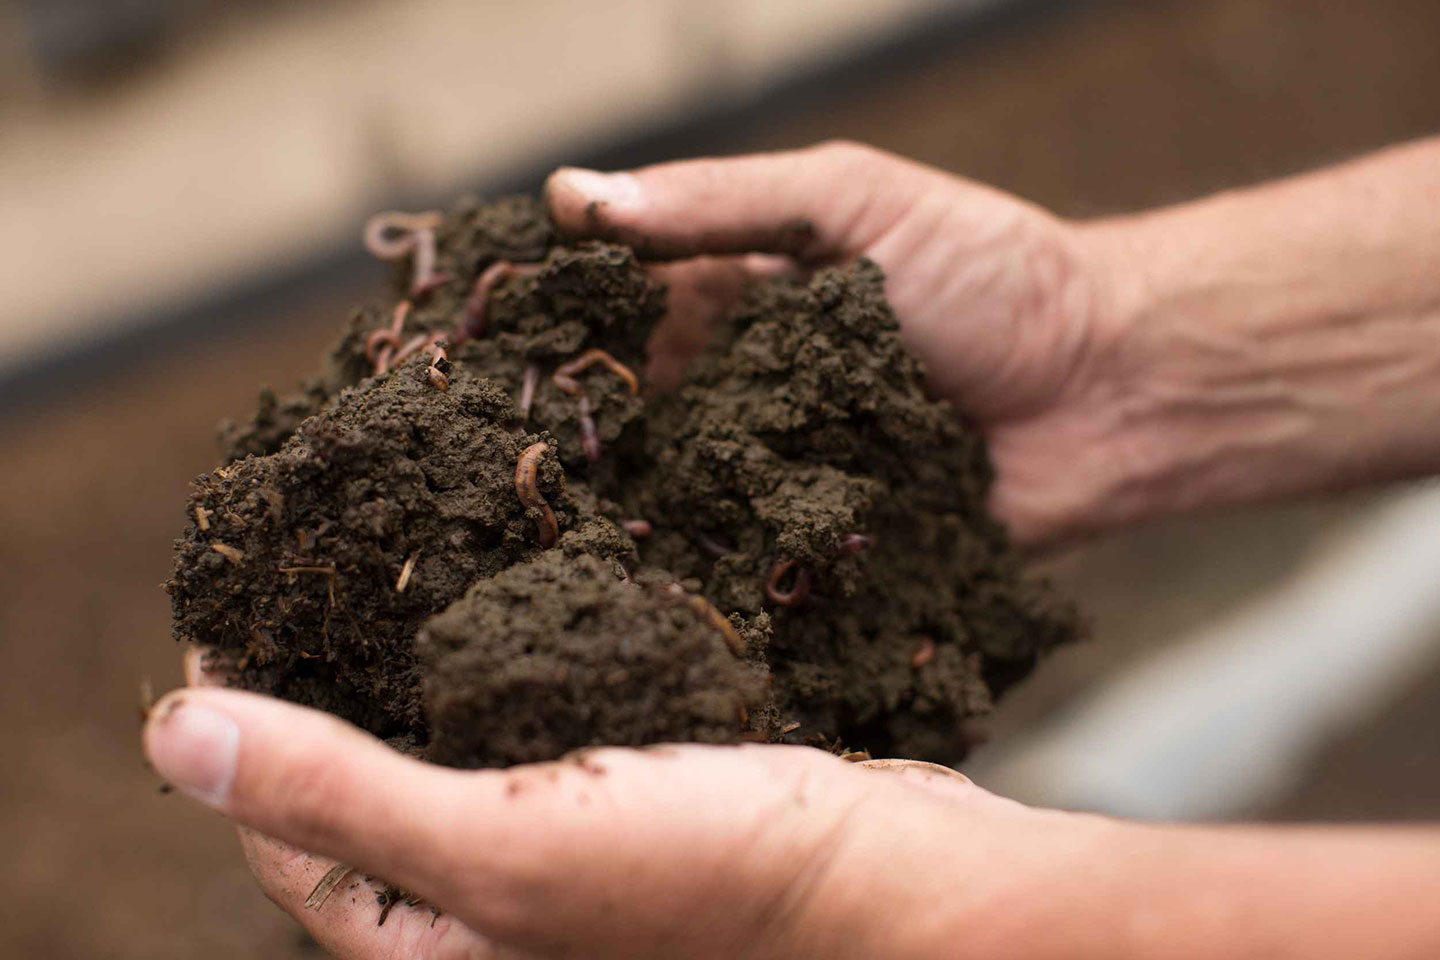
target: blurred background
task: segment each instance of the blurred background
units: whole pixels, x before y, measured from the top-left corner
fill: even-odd
[[[310,370],[352,306],[378,292],[384,270],[362,256],[357,233],[368,211],[440,204],[458,192],[533,189],[556,162],[612,167],[699,153],[732,153],[850,136],[1002,187],[1076,218],[1164,203],[1303,169],[1440,129],[1440,5],[1424,0],[1321,5],[1310,0],[731,0],[531,1],[0,0],[0,626],[0,861],[0,955],[60,957],[283,957],[312,955],[301,934],[255,890],[225,823],[158,789],[137,752],[138,684],[148,675],[160,690],[180,682],[163,582],[190,478],[216,465],[215,422],[248,413],[261,383],[286,388]],[[1149,817],[1304,819],[1436,818],[1440,791],[1440,492],[1422,486],[1149,525],[1042,562],[1093,618],[1095,640],[1057,655],[1000,707],[993,740],[967,768],[981,783],[1028,800]]]

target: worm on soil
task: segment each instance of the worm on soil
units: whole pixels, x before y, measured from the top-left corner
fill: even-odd
[[[599,461],[602,451],[602,447],[592,413],[591,403],[587,396],[582,395],[579,402],[578,423],[582,446],[587,459],[591,462]]]
[[[918,640],[916,649],[910,659],[910,665],[912,669],[919,670],[932,660],[936,651],[935,643],[930,636],[921,636]]]
[[[588,350],[572,360],[558,367],[552,377],[557,386],[571,396],[582,396],[582,387],[574,377],[598,362],[625,381],[627,387],[632,395],[639,395],[639,379],[631,369],[617,360],[606,351],[597,348]]]
[[[558,538],[558,525],[553,512],[538,487],[538,470],[540,461],[548,449],[548,445],[542,440],[526,448],[521,454],[517,463],[515,478],[515,484],[518,500],[528,509],[533,508],[541,512],[536,522],[540,545],[546,549],[554,546]]]
[[[771,569],[765,581],[765,591],[770,600],[782,606],[796,606],[803,602],[809,594],[812,576],[808,568],[803,566],[798,566],[794,558],[777,562]],[[795,576],[792,588],[788,591],[783,591],[780,587],[781,582],[788,572],[795,568]]]
[[[745,643],[727,617],[722,613],[702,595],[688,593],[678,584],[671,584],[666,588],[671,594],[681,598],[694,613],[720,633],[730,651],[737,657],[743,658],[745,651]]]
[[[837,551],[840,556],[853,555],[869,549],[873,542],[873,538],[865,534],[851,533],[840,538]]]
[[[539,381],[540,369],[536,364],[528,365],[523,373],[520,397],[517,405],[522,423],[527,422],[533,404],[535,393]]]
[[[507,260],[500,260],[491,264],[478,276],[465,304],[465,317],[456,333],[455,343],[458,344],[472,338],[479,337],[485,329],[489,298],[497,286],[513,276],[534,276],[541,268],[541,264],[516,264]]]
[[[395,211],[387,211],[373,216],[366,222],[363,233],[363,240],[366,250],[378,259],[392,261],[414,253],[414,267],[411,292],[414,297],[422,296],[447,279],[434,274],[437,255],[435,231],[443,220],[443,215],[436,210],[413,214]]]
[[[432,345],[433,355],[431,363],[427,369],[427,377],[430,383],[442,392],[448,391],[450,383],[449,379],[440,367],[440,363],[448,361],[445,349],[441,342],[437,342]]]
[[[733,551],[733,547],[723,540],[705,532],[699,530],[692,532],[691,537],[694,542],[705,554],[714,559],[718,559],[724,557]]]
[[[365,343],[365,358],[374,365],[374,372],[376,376],[382,375],[388,371],[400,346],[400,335],[411,310],[411,303],[407,299],[396,304],[390,327],[377,329],[368,336]]]
[[[644,539],[650,536],[653,531],[652,525],[649,521],[642,519],[622,520],[620,525],[625,532],[635,539]]]

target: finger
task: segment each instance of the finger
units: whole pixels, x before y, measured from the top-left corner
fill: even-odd
[[[667,314],[652,334],[648,347],[647,383],[658,392],[666,392],[678,385],[683,368],[712,341],[715,329],[731,316],[749,284],[756,280],[800,273],[796,265],[789,257],[759,254],[736,256],[704,256],[672,263],[652,264],[648,269],[650,276],[667,287]]]
[[[268,898],[300,923],[322,948],[333,956],[365,960],[372,958],[414,957],[429,960],[498,960],[517,956],[495,948],[452,915],[436,912],[429,905],[397,903],[379,921],[386,906],[378,901],[385,896],[385,885],[353,870],[344,876],[323,899],[310,897],[335,866],[335,861],[315,856],[242,826],[238,832],[248,865]]]
[[[294,846],[342,861],[426,896],[433,891],[435,866],[446,861],[451,811],[445,802],[465,775],[407,758],[365,733],[326,714],[247,692],[215,688],[201,688],[172,692],[156,704],[143,732],[144,749],[155,768],[179,789],[236,820]]]
[[[630,243],[646,259],[671,259],[707,253],[716,254],[756,251],[791,255],[804,262],[850,257],[860,252],[889,229],[941,173],[867,147],[846,143],[829,143],[802,150],[713,159],[685,160],[610,175],[576,168],[560,168],[548,179],[544,194],[553,219],[566,233]]]

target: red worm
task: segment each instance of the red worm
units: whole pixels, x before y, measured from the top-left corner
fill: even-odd
[[[443,220],[443,215],[436,210],[413,214],[395,211],[388,211],[373,216],[366,222],[363,233],[363,240],[366,250],[379,259],[387,261],[397,260],[407,255],[414,254],[414,265],[411,294],[418,299],[447,278],[437,276],[434,271],[437,254],[435,231]]]
[[[591,349],[557,368],[552,378],[558,387],[568,394],[579,397],[582,393],[582,389],[575,376],[598,362],[623,379],[632,395],[638,395],[640,385],[637,377],[631,369],[617,360],[609,353],[600,349]]]
[[[807,567],[797,565],[796,560],[788,559],[777,562],[771,569],[765,581],[765,591],[770,600],[782,606],[797,606],[805,600],[810,590],[812,575]],[[788,591],[782,591],[780,587],[781,581],[791,569],[795,569],[795,576],[792,588]]]
[[[644,539],[650,536],[653,531],[652,523],[643,519],[622,520],[620,526],[634,539]]]
[[[540,515],[536,522],[539,541],[542,547],[547,548],[554,546],[558,538],[558,525],[553,512],[538,487],[538,470],[540,461],[548,449],[548,445],[541,440],[529,446],[522,452],[517,463],[515,481],[517,496],[524,507],[538,510]]]
[[[541,264],[516,264],[506,260],[499,260],[489,265],[477,278],[465,305],[465,316],[456,333],[455,344],[480,336],[485,329],[489,298],[497,286],[513,276],[534,276],[541,268]]]
[[[533,403],[536,389],[538,385],[540,371],[537,365],[532,364],[527,366],[523,374],[520,397],[518,403],[518,409],[522,423],[527,422]]]

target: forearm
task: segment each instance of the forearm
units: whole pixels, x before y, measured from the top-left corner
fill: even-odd
[[[1088,822],[1080,832],[1027,863],[1008,857],[983,864],[987,874],[951,885],[957,891],[979,882],[989,895],[975,915],[956,914],[931,945],[931,956],[962,954],[975,960],[1322,960],[1396,960],[1440,956],[1440,831],[1423,829],[1271,828],[1222,828],[1136,825],[1080,817]],[[1028,875],[1022,881],[1003,882],[1017,866]]]
[[[1110,277],[1111,305],[1123,333],[1115,340],[1112,387],[1120,398],[1109,434],[1124,468],[1113,494],[1120,514],[1145,515],[1440,470],[1440,140],[1434,138],[1311,175],[1145,214],[1084,225],[1079,229]]]

